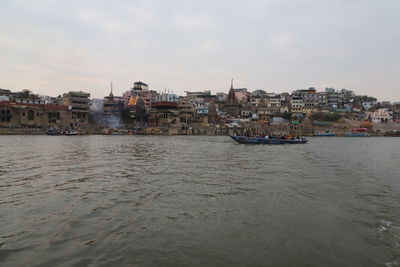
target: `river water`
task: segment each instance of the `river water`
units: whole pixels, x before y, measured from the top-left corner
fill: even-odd
[[[312,138],[307,145],[240,145],[225,137],[185,136],[70,136],[0,136],[0,266],[398,266],[400,262],[400,138]]]

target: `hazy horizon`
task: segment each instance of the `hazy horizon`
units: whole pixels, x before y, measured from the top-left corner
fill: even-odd
[[[245,87],[250,90],[261,89],[271,92],[290,92],[296,89],[312,87],[322,90],[326,87],[351,89],[358,94],[374,96],[381,100],[400,101],[399,79],[400,55],[398,49],[400,42],[400,2],[393,0],[375,1],[371,0],[335,1],[325,2],[314,0],[291,1],[287,0],[263,1],[259,0],[245,1],[162,1],[158,0],[134,1],[67,1],[33,1],[5,0],[0,2],[0,71],[1,75],[0,88],[15,90],[29,89],[39,94],[58,95],[70,90],[80,90],[90,92],[93,98],[101,98],[109,93],[111,80],[117,95],[131,88],[134,82],[139,80],[148,83],[150,88],[158,91],[167,89],[181,95],[186,91],[197,91],[228,92],[231,78],[235,78],[235,87]]]

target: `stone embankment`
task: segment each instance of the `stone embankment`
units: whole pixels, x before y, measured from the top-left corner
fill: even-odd
[[[0,128],[0,135],[42,135],[46,133],[46,131],[42,129],[36,128]]]
[[[255,133],[269,132],[279,134],[288,134],[294,131],[287,122],[286,124],[274,125],[265,125],[262,127],[255,125],[244,125],[236,129],[226,128],[218,128],[214,126],[196,126],[187,131],[174,127],[159,128],[161,127],[146,127],[142,128],[138,131],[117,129],[105,129],[104,127],[97,125],[89,125],[79,131],[82,135],[91,134],[107,134],[130,135],[134,134],[147,135],[232,135],[236,131],[240,133],[248,128],[251,129]],[[309,121],[302,123],[297,132],[300,135],[312,136],[314,133],[330,131],[340,134],[351,131],[351,129],[363,127],[363,122],[352,120],[343,120],[339,122],[329,123],[324,126],[316,125]],[[0,128],[0,135],[45,135],[47,130],[38,128]],[[400,124],[396,123],[371,123],[368,128],[368,132],[374,135],[382,135],[387,132],[400,131]]]
[[[342,133],[349,132],[355,128],[364,128],[363,122],[354,120],[343,120],[343,121],[332,123],[326,126],[318,126],[312,125],[312,132],[316,133],[319,132],[332,131],[330,132]],[[380,135],[386,132],[400,131],[400,123],[371,123],[369,127],[367,127],[369,132],[373,134]]]

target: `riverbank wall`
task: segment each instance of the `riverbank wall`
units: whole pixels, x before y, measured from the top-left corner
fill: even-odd
[[[233,127],[224,127],[213,125],[197,125],[193,127],[184,128],[178,127],[144,127],[133,129],[126,128],[122,129],[109,129],[98,125],[91,127],[82,128],[79,132],[82,135],[92,135],[90,134],[101,135],[103,134],[108,135],[197,135],[214,136],[240,135],[249,131],[255,135],[259,134],[263,134],[267,132],[284,135],[291,133],[304,136],[311,136],[315,134],[328,131],[337,133],[339,136],[356,128],[360,127],[360,121],[345,120],[340,122],[320,124],[315,124],[311,122],[301,124],[295,128],[289,123],[273,125],[241,125]],[[389,132],[400,131],[400,123],[371,123],[371,127],[368,128],[368,131],[371,136],[379,136]],[[40,128],[21,128],[0,128],[0,135],[46,135],[46,129]]]

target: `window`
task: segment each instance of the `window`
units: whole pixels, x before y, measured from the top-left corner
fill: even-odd
[[[6,112],[5,119],[7,122],[10,122],[12,117],[11,113],[8,109]]]
[[[28,120],[32,121],[33,119],[34,121],[34,115],[35,117],[34,112],[33,110],[29,110],[27,114]]]

